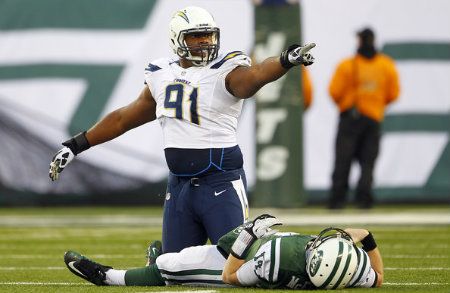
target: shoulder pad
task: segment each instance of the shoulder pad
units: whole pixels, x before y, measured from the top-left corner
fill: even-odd
[[[161,69],[162,68],[158,66],[151,63],[149,63],[147,67],[146,66],[145,71],[148,71],[153,72],[157,71]]]
[[[167,66],[174,61],[168,58],[162,58],[154,60],[153,61],[149,63],[147,67],[145,69],[146,72],[155,72],[164,68],[164,67],[168,67]]]
[[[219,61],[214,64],[209,68],[213,69],[217,69],[219,68],[225,63],[229,60],[234,59],[232,60],[237,62],[234,62],[239,64],[237,65],[250,66],[251,62],[250,58],[241,51],[234,51],[229,53],[228,53]]]

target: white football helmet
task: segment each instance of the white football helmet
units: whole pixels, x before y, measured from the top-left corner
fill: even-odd
[[[337,289],[344,288],[351,280],[357,270],[358,264],[358,255],[356,251],[356,247],[350,236],[343,230],[336,228],[327,228],[321,232],[307,250],[306,255],[306,260],[307,264],[306,269],[311,281],[317,288],[326,289]],[[335,233],[329,234],[331,232]]]
[[[169,27],[170,44],[175,54],[182,58],[189,60],[196,66],[204,66],[206,65],[217,57],[220,45],[220,30],[217,26],[211,14],[203,8],[191,6],[176,12],[173,16],[170,22]],[[185,41],[185,36],[192,33],[212,33],[212,44],[206,45],[202,45],[196,48],[189,48]],[[191,50],[197,52],[201,52],[200,56],[193,56]]]

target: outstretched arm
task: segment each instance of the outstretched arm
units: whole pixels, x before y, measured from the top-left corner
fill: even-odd
[[[379,250],[376,246],[375,241],[371,233],[367,230],[363,229],[348,228],[344,230],[352,237],[352,238],[355,243],[361,242],[363,244],[363,248],[367,253],[370,259],[371,265],[374,270],[377,274],[377,282],[376,286],[379,287],[381,286],[383,282],[384,272],[382,259],[381,254]]]
[[[141,92],[139,96],[135,101],[124,107],[118,109],[112,112],[86,132],[81,133],[75,136],[63,143],[64,148],[57,152],[50,163],[49,176],[52,181],[58,180],[60,174],[68,164],[72,161],[75,156],[83,151],[88,149],[92,146],[100,144],[113,139],[119,136],[129,130],[156,119],[156,103],[152,96],[147,86]]]
[[[98,145],[113,139],[134,128],[144,124],[153,120],[156,118],[156,104],[147,86],[141,92],[138,98],[127,106],[118,109],[110,113],[86,132],[86,138],[90,146]]]
[[[251,97],[262,87],[267,84],[278,79],[285,74],[291,67],[302,64],[305,65],[311,65],[314,61],[313,56],[307,52],[315,46],[314,42],[303,47],[296,45],[291,45],[288,49],[281,53],[281,56],[267,58],[262,63],[253,65],[249,67],[245,67],[241,66],[236,68],[227,75],[225,82],[228,91],[236,97],[244,99]]]

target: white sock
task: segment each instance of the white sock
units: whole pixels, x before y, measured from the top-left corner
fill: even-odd
[[[108,285],[115,286],[125,286],[125,276],[126,270],[119,270],[111,269],[106,272],[106,278],[104,282]]]

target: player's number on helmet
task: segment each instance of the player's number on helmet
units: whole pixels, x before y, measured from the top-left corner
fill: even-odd
[[[188,120],[193,123],[199,125],[200,123],[198,113],[198,104],[197,100],[198,96],[198,88],[194,87],[192,91],[186,100],[185,96],[185,92],[186,93],[184,84],[178,83],[174,83],[176,84],[171,84],[166,87],[164,106],[167,109],[172,109],[173,117],[179,119],[184,119],[183,110],[185,106],[189,107],[189,116]]]

